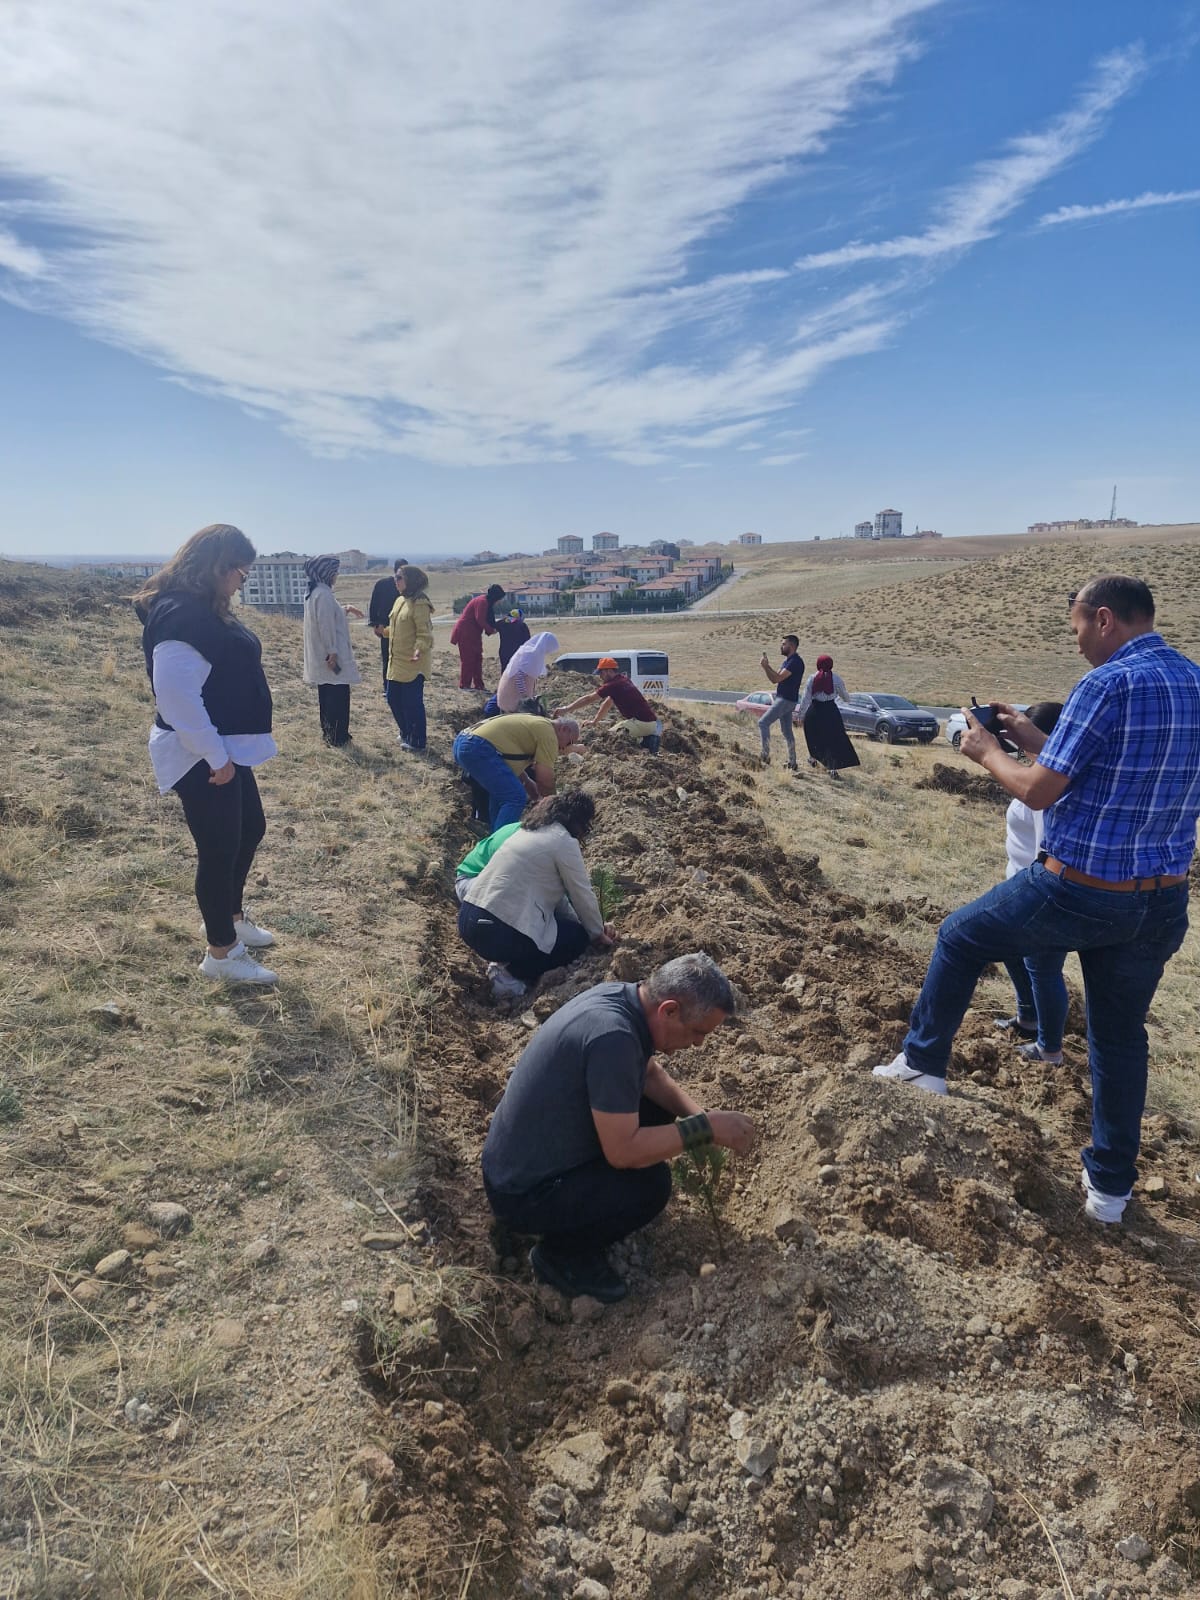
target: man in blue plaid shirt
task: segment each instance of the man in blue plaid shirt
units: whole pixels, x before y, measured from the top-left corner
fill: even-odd
[[[953,1040],[985,966],[1041,952],[1078,952],[1085,985],[1093,1101],[1092,1142],[1082,1153],[1086,1213],[1100,1223],[1118,1223],[1134,1186],[1148,1071],[1147,1013],[1167,962],[1179,948],[1187,931],[1187,879],[1200,811],[1200,667],[1167,645],[1154,628],[1154,601],[1147,584],[1130,576],[1099,576],[1070,596],[1070,619],[1080,652],[1093,668],[1072,691],[1052,735],[1044,735],[1011,706],[1001,706],[999,721],[1011,742],[1036,761],[1019,766],[970,713],[960,749],[1033,810],[1046,812],[1044,847],[1037,863],[946,918],[900,1054],[874,1074],[942,1094]]]

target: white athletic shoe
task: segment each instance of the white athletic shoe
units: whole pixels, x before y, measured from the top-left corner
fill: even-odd
[[[1086,1194],[1085,1213],[1090,1219],[1106,1225],[1113,1225],[1121,1222],[1125,1207],[1133,1191],[1123,1196],[1111,1195],[1097,1190],[1093,1185],[1088,1172],[1085,1167],[1081,1173],[1081,1185]]]
[[[235,938],[249,949],[262,949],[275,945],[276,939],[273,933],[256,925],[249,916],[234,920]],[[206,937],[208,933],[203,922],[199,929],[202,937]]]
[[[947,1095],[947,1087],[945,1078],[923,1073],[909,1066],[905,1055],[902,1050],[890,1063],[878,1065],[873,1068],[873,1075],[884,1078],[913,1085],[918,1088],[937,1095]]]
[[[523,997],[527,992],[527,985],[512,975],[505,966],[495,962],[488,963],[487,974],[492,986],[493,996],[497,999],[510,999]]]
[[[224,958],[218,958],[207,952],[199,968],[200,973],[208,978],[229,982],[241,982],[273,986],[278,980],[277,974],[255,960],[248,952],[245,945],[239,942],[233,946]]]

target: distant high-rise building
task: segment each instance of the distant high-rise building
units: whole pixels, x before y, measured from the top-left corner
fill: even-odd
[[[592,551],[612,551],[620,548],[620,539],[618,535],[608,532],[603,532],[592,535]]]
[[[666,555],[676,560],[680,559],[680,548],[678,543],[660,539],[651,542],[648,547],[649,554]],[[688,541],[681,541],[681,543],[688,543]]]
[[[744,546],[759,546],[763,542],[760,534],[753,532],[747,532],[738,536],[737,542]]]
[[[292,614],[302,611],[308,585],[305,569],[305,557],[286,552],[278,555],[257,558],[251,567],[242,590],[242,599],[244,603],[266,611],[280,611]]]
[[[869,520],[865,520],[856,524],[854,530],[854,537],[857,539],[870,539],[874,537],[874,523]]]
[[[577,554],[582,552],[584,547],[584,540],[581,536],[567,535],[559,538],[557,542],[557,549],[559,554]]]
[[[874,538],[902,538],[902,513],[892,508],[887,508],[876,513],[875,519]]]

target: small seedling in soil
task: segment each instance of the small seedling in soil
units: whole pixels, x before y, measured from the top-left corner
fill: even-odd
[[[675,1160],[673,1164],[677,1185],[684,1194],[701,1200],[707,1210],[713,1227],[719,1258],[725,1260],[724,1236],[721,1219],[726,1197],[722,1185],[727,1153],[724,1148],[708,1145],[687,1152]]]
[[[590,877],[592,886],[595,891],[603,922],[610,921],[623,902],[626,896],[612,869],[605,865],[599,865],[592,869]]]

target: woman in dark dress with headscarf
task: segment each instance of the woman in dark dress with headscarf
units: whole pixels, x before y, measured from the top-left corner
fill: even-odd
[[[848,694],[843,680],[833,670],[832,658],[827,654],[817,657],[817,671],[808,678],[796,715],[802,722],[811,765],[825,767],[834,779],[839,778],[839,769],[859,766],[859,759],[846,732],[837,703],[838,699],[847,700]]]

